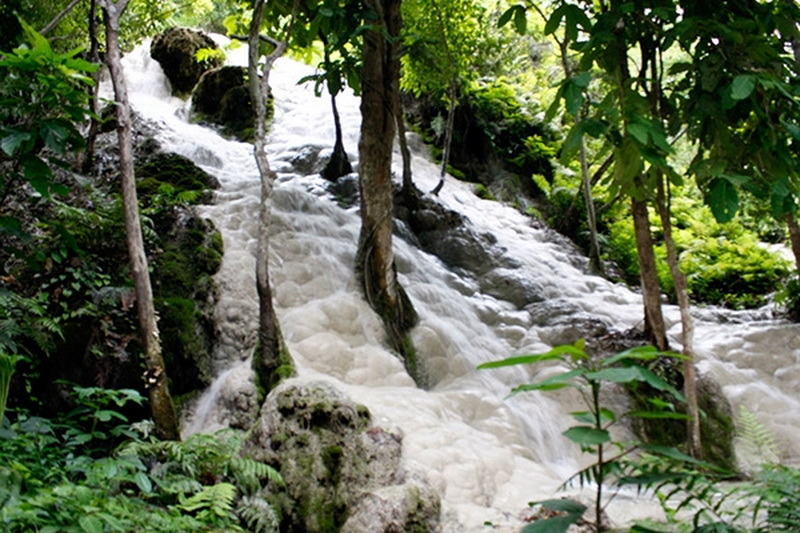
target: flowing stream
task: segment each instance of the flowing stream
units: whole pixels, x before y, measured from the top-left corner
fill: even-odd
[[[396,236],[395,249],[400,279],[414,303],[421,320],[411,334],[431,386],[427,391],[415,386],[398,359],[385,348],[381,324],[360,295],[352,272],[360,223],[357,206],[342,207],[327,190],[327,183],[310,169],[309,161],[331,151],[334,134],[328,98],[316,98],[310,85],[295,84],[310,68],[282,58],[271,75],[276,111],[269,138],[268,157],[280,177],[274,192],[270,266],[276,306],[286,340],[299,369],[299,380],[327,380],[370,409],[375,423],[404,433],[404,463],[408,469],[423,472],[442,495],[445,531],[485,531],[486,520],[507,531],[519,530],[519,515],[531,500],[553,497],[559,486],[586,459],[560,434],[569,424],[568,412],[577,408],[573,396],[530,393],[507,398],[510,387],[536,377],[531,369],[475,370],[479,363],[518,354],[545,351],[571,329],[598,322],[621,332],[641,324],[641,297],[630,289],[586,273],[587,261],[564,240],[511,208],[475,197],[469,185],[448,178],[439,201],[465,216],[476,231],[494,236],[492,248],[507,259],[499,273],[538,294],[536,305],[521,307],[481,292],[478,280],[448,269],[440,260]],[[220,340],[214,356],[216,380],[198,401],[184,427],[184,434],[226,427],[253,398],[249,361],[258,327],[254,256],[258,232],[259,180],[250,144],[227,140],[211,129],[186,122],[186,102],[171,97],[160,66],[150,59],[147,44],[125,57],[126,71],[134,110],[157,125],[163,148],[187,156],[222,182],[214,204],[200,208],[222,231],[226,251],[217,281],[221,290],[216,312]],[[739,313],[709,308],[695,311],[699,370],[717,379],[735,409],[744,404],[774,435],[781,446],[781,461],[797,463],[800,453],[800,326],[769,319],[769,312]],[[355,166],[360,119],[357,97],[342,95],[338,100],[345,132],[345,145]],[[438,168],[418,142],[413,157],[414,181],[421,190],[431,190],[438,180]],[[618,523],[657,512],[656,506],[631,497],[619,498],[609,512]],[[672,340],[678,345],[680,329],[678,311],[669,307],[666,311]],[[245,64],[242,48],[232,54],[229,62]]]

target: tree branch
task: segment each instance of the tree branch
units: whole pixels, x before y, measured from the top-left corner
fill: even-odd
[[[38,32],[42,35],[44,35],[54,29],[69,12],[77,6],[80,2],[80,0],[72,0],[72,2],[68,5],[52,20],[42,29]]]

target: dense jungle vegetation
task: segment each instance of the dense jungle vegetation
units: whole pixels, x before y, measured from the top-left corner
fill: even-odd
[[[279,51],[319,66],[315,81],[333,99],[348,87],[370,100],[391,101],[390,130],[414,129],[430,144],[444,171],[474,184],[476,195],[510,203],[568,236],[590,257],[592,270],[643,289],[647,340],[662,353],[669,350],[661,314],[662,295],[683,309],[684,391],[674,391],[693,421],[700,419],[694,392],[690,305],[715,305],[738,309],[764,309],[795,320],[800,316],[800,230],[796,221],[800,180],[800,7],[793,0],[635,0],[555,1],[431,0],[314,0],[277,2],[121,0],[6,0],[0,7],[0,522],[9,531],[280,531],[273,495],[283,490],[279,470],[241,454],[243,435],[235,430],[178,441],[175,424],[158,416],[150,384],[166,379],[177,408],[209,384],[214,280],[223,253],[221,235],[191,207],[207,200],[216,180],[185,159],[161,152],[144,125],[133,119],[137,205],[151,293],[159,317],[161,365],[152,366],[137,302],[142,301],[126,241],[130,233],[117,160],[125,121],[111,102],[98,102],[96,88],[115,36],[103,27],[116,7],[124,10],[117,32],[123,52],[169,27],[182,26],[261,40],[251,67],[251,92],[256,68],[268,69]],[[695,524],[645,525],[636,530],[740,531],[747,528],[710,499],[717,480],[733,474],[701,461],[699,428],[690,423],[685,447],[648,458],[662,463],[641,466],[641,485],[680,484],[698,509]],[[796,498],[800,475],[793,469],[767,464],[735,497],[759,502],[767,514],[754,528],[767,531],[800,529]],[[374,305],[412,376],[415,364],[408,334],[415,320],[412,304],[395,279],[378,279],[376,272],[393,271],[363,251],[356,266],[365,287],[377,284],[389,298]],[[262,303],[260,376],[265,390],[292,370],[270,302]],[[364,200],[364,224],[379,241],[361,250],[388,245],[387,264],[392,266],[391,232],[376,226],[393,207],[390,194]],[[361,152],[362,191],[389,177],[383,145]],[[554,504],[564,530],[584,512]],[[749,432],[764,450],[774,445],[752,419]],[[404,171],[403,202],[423,194]],[[575,441],[597,451],[606,444],[589,431]],[[394,74],[373,94],[377,65]],[[275,176],[259,161],[265,198]],[[598,371],[585,378],[592,391],[610,375]],[[259,271],[259,294],[269,294],[268,273]],[[607,409],[589,406],[600,431]],[[606,464],[601,455],[594,479],[609,479]],[[624,381],[660,382],[629,373]]]

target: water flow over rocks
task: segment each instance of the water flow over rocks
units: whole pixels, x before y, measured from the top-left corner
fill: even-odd
[[[298,364],[299,384],[321,380],[370,410],[372,424],[403,437],[402,465],[411,471],[424,472],[427,484],[441,494],[444,531],[482,531],[485,520],[514,532],[520,525],[517,515],[531,500],[549,498],[581,461],[578,452],[560,435],[567,423],[564,413],[574,410],[575,397],[532,393],[505,399],[511,386],[554,371],[513,368],[495,371],[475,371],[477,364],[518,353],[538,352],[585,333],[627,329],[641,325],[641,298],[633,291],[586,273],[584,258],[550,232],[513,209],[475,197],[468,185],[449,179],[439,197],[444,206],[456,212],[474,235],[489,235],[492,264],[469,268],[452,264],[457,238],[435,256],[416,247],[413,239],[396,239],[396,258],[400,277],[421,317],[412,334],[430,390],[419,389],[384,344],[381,325],[358,292],[352,268],[360,224],[356,204],[338,201],[317,172],[335,137],[327,99],[315,99],[312,87],[295,85],[310,69],[284,58],[272,74],[275,114],[268,151],[280,179],[274,192],[270,266],[277,309],[287,343]],[[256,417],[255,390],[247,369],[257,330],[257,300],[254,281],[259,185],[251,145],[224,139],[209,129],[184,122],[184,103],[169,96],[159,69],[139,50],[127,58],[133,104],[138,112],[159,125],[159,140],[170,150],[191,158],[221,181],[215,203],[201,210],[222,230],[225,246],[216,316],[219,338],[213,361],[218,380],[198,403],[184,431],[209,431],[225,425],[246,425]],[[783,461],[800,458],[800,400],[800,327],[780,322],[751,320],[743,314],[724,312],[732,321],[720,323],[715,316],[698,313],[697,341],[701,369],[719,381],[735,405],[746,403],[783,443]],[[338,103],[351,162],[357,163],[356,147],[360,120],[357,98],[342,94]],[[430,190],[438,180],[438,167],[420,151],[413,156],[414,178],[421,190]],[[643,507],[618,498],[608,512],[617,520],[633,519]],[[678,339],[678,312],[667,310],[673,339]],[[512,287],[507,296],[487,286]]]

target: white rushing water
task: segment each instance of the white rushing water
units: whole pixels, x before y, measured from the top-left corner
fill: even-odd
[[[553,497],[560,483],[580,465],[579,451],[560,435],[570,421],[564,414],[576,408],[571,397],[531,393],[506,399],[510,387],[532,378],[527,369],[476,371],[477,364],[515,354],[546,351],[557,336],[551,327],[541,327],[534,313],[481,293],[477,281],[450,271],[436,258],[398,238],[394,241],[399,274],[421,318],[412,334],[421,362],[433,385],[429,391],[417,388],[396,357],[385,348],[381,324],[360,296],[352,270],[360,223],[356,207],[342,208],[327,194],[322,178],[297,171],[295,163],[315,151],[330,152],[334,136],[328,98],[316,98],[310,86],[296,86],[296,80],[309,73],[309,68],[282,58],[271,75],[276,108],[267,154],[280,179],[274,192],[270,266],[278,315],[289,347],[299,367],[299,380],[327,380],[370,408],[376,424],[398,429],[404,434],[404,461],[407,468],[423,472],[442,495],[445,531],[482,531],[487,520],[511,532],[519,528],[517,517],[531,500]],[[170,96],[162,73],[143,46],[125,59],[134,110],[159,125],[158,137],[165,149],[187,156],[222,182],[214,204],[201,209],[222,231],[226,252],[217,280],[221,289],[217,310],[220,339],[214,362],[217,379],[200,400],[184,432],[207,431],[227,425],[233,415],[225,398],[247,398],[250,356],[257,332],[257,299],[254,280],[260,184],[250,145],[224,139],[210,129],[185,122],[185,103]],[[698,312],[697,341],[701,371],[717,379],[735,407],[745,404],[775,435],[782,446],[782,460],[796,462],[800,454],[800,327],[781,322],[752,321],[744,313]],[[449,178],[439,198],[448,207],[464,215],[477,230],[494,235],[499,248],[519,266],[510,273],[533,281],[546,299],[576,315],[594,317],[620,331],[635,327],[642,321],[641,299],[635,292],[584,272],[585,260],[515,210],[475,196],[468,185]],[[360,118],[357,98],[343,94],[338,100],[350,159],[356,165]],[[438,167],[418,149],[413,158],[414,181],[421,190],[430,190],[438,179]],[[654,512],[652,507],[621,498],[609,511],[614,518],[627,519]],[[675,309],[666,310],[676,345],[680,329]]]

